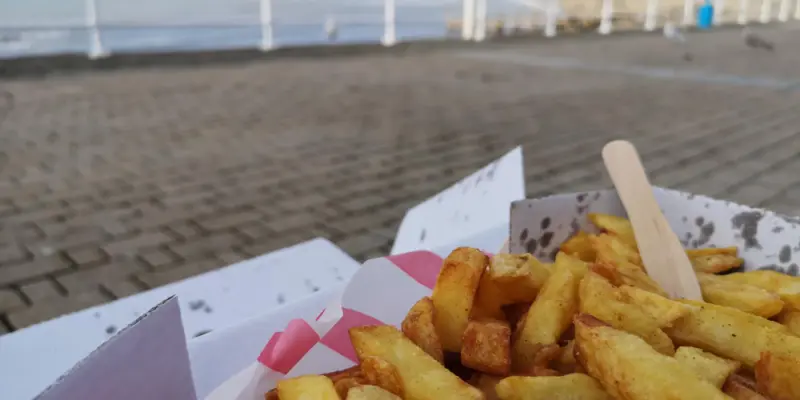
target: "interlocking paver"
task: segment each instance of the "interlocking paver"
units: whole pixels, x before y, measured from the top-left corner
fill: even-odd
[[[173,68],[136,69],[48,77],[44,80],[7,80],[0,86],[14,95],[15,106],[0,127],[0,267],[0,319],[17,328],[84,307],[185,278],[317,236],[328,237],[360,260],[387,253],[403,212],[519,144],[523,147],[529,196],[609,186],[598,152],[604,142],[616,138],[629,138],[639,147],[654,183],[798,213],[797,171],[800,166],[799,91],[681,79],[680,72],[693,71],[694,76],[736,74],[746,83],[759,76],[785,83],[800,79],[800,30],[760,27],[778,46],[770,57],[745,48],[737,31],[719,31],[689,37],[696,61],[686,63],[676,48],[659,36],[618,36],[588,40],[577,38],[516,44],[495,44],[478,50],[490,58],[466,59],[462,50],[320,59]],[[670,68],[679,72],[674,79],[655,79],[637,74],[597,71],[598,65]],[[513,57],[530,60],[557,57],[579,60],[588,68],[580,71],[513,62]]]

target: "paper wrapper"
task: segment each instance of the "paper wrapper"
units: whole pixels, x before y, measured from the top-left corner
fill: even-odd
[[[275,387],[277,381],[286,377],[333,372],[356,365],[356,357],[348,335],[348,328],[364,325],[387,324],[399,326],[411,306],[422,297],[430,295],[443,259],[429,251],[418,251],[368,261],[352,279],[338,302],[325,309],[315,321],[293,320],[284,331],[273,335],[255,363],[219,387],[207,399],[262,400],[266,392]],[[740,256],[745,259],[745,269],[769,268],[796,275],[800,258],[800,221],[773,213],[727,202],[670,190],[656,189],[655,195],[673,229],[687,248],[735,246],[740,247]],[[514,203],[511,211],[510,248],[511,252],[531,252],[543,260],[552,260],[561,242],[579,230],[594,230],[587,218],[589,211],[625,215],[615,191],[598,191],[554,196]]]

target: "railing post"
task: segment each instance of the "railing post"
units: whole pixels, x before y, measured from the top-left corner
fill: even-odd
[[[559,11],[556,0],[549,0],[546,10],[545,33],[544,31],[546,37],[556,37],[558,14],[559,16]]]
[[[746,25],[749,20],[749,0],[739,0],[739,6],[738,23],[741,25]]]
[[[601,8],[601,22],[598,31],[601,34],[606,35],[611,33],[613,28],[613,0],[603,0]]]
[[[683,20],[682,22],[684,26],[689,26],[693,24],[694,18],[694,4],[695,4],[694,0],[685,0],[684,3],[683,16]]]
[[[651,31],[655,30],[657,24],[657,20],[658,0],[647,0],[644,28],[645,31]]]
[[[485,40],[486,36],[487,26],[487,15],[488,11],[487,6],[487,0],[476,0],[476,14],[475,25],[474,40],[479,42]]]
[[[724,22],[722,20],[723,18],[723,14],[725,10],[725,0],[714,0],[714,10],[713,25],[720,25]]]
[[[271,0],[260,0],[259,4],[260,12],[259,18],[261,30],[261,36],[260,49],[263,51],[271,50],[274,46],[273,36],[272,15],[272,4]]]
[[[97,9],[96,0],[85,0],[85,14],[86,20],[85,22],[87,31],[89,38],[89,49],[87,54],[90,59],[96,59],[104,57],[108,55],[103,49],[97,21]]]
[[[761,23],[767,23],[770,21],[771,17],[772,0],[762,0],[762,3],[760,13],[760,17],[759,19]]]
[[[794,19],[799,20],[800,20],[800,0],[796,0],[794,15]]]
[[[396,7],[395,0],[384,0],[384,34],[382,40],[382,44],[385,46],[393,46],[397,42],[396,33]]]
[[[779,16],[778,17],[780,21],[785,22],[789,20],[790,6],[791,3],[790,0],[781,0],[779,12]]]
[[[462,40],[471,40],[474,38],[476,14],[476,0],[463,0],[462,31]]]

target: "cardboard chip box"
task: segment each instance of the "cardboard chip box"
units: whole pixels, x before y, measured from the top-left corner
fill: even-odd
[[[544,260],[551,260],[560,244],[578,230],[593,230],[586,214],[596,212],[625,216],[615,192],[610,190],[558,195],[523,201],[521,150],[517,149],[447,190],[448,196],[435,197],[410,211],[410,222],[403,221],[395,249],[402,253],[368,261],[354,276],[342,293],[326,294],[326,298],[310,299],[235,327],[213,332],[190,344],[187,352],[174,302],[169,300],[110,340],[47,390],[39,397],[64,399],[111,398],[119,400],[200,398],[250,400],[263,399],[265,393],[283,377],[335,371],[355,365],[355,355],[347,334],[349,327],[377,323],[399,325],[409,308],[420,298],[430,294],[443,258],[455,247],[466,245],[493,252],[509,237],[511,253],[530,252]],[[687,248],[737,246],[748,270],[766,267],[797,276],[800,261],[800,220],[729,202],[656,187],[654,193],[671,226]],[[491,210],[493,217],[476,217],[469,223],[472,214],[481,212],[481,196],[485,196],[485,203],[504,208],[502,215]],[[508,188],[493,186],[497,193],[484,192],[481,185],[492,185],[494,176],[486,182],[489,169],[506,170],[497,177]],[[87,387],[102,387],[104,396],[87,395]],[[456,218],[461,229],[445,229],[439,225],[456,224]],[[237,363],[225,363],[228,357],[237,358]],[[463,197],[453,194],[467,187]]]

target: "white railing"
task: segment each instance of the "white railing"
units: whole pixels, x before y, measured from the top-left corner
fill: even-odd
[[[612,0],[595,0],[587,12],[587,0],[448,0],[435,4],[428,0],[366,0],[362,3],[335,2],[328,0],[243,0],[241,15],[233,21],[210,22],[206,19],[163,23],[164,18],[146,21],[127,0],[72,0],[83,2],[83,24],[12,24],[3,19],[4,10],[0,9],[0,57],[4,45],[16,41],[12,33],[41,31],[66,32],[82,31],[86,33],[83,47],[89,58],[100,58],[121,50],[109,44],[116,30],[180,30],[217,29],[242,30],[241,35],[259,37],[249,45],[267,51],[286,45],[293,46],[303,42],[288,38],[292,29],[319,29],[320,37],[325,30],[329,42],[358,41],[379,42],[386,46],[421,35],[410,34],[408,26],[425,24],[427,37],[443,37],[457,28],[462,40],[483,41],[488,35],[520,30],[539,33],[549,37],[557,36],[559,22],[569,17],[595,20],[600,34],[611,34],[614,30],[615,17],[623,8]],[[800,18],[800,0],[712,0],[715,7],[715,24],[784,21]],[[694,23],[698,0],[628,0],[624,3],[635,3],[635,11],[627,10],[628,14],[640,14],[637,20],[645,32],[657,29],[664,23],[664,7],[671,6],[669,19],[687,26]],[[375,33],[364,33],[357,39],[337,40],[338,35],[354,27]],[[154,10],[168,4],[175,12],[174,0],[154,0]],[[112,12],[99,7],[115,1],[126,5]],[[157,49],[145,43],[134,50],[141,51]],[[580,17],[571,7],[581,1]],[[214,7],[227,7],[231,4],[218,2]],[[359,8],[363,10],[359,16],[354,10]],[[438,7],[439,16],[431,11]],[[281,33],[288,35],[281,41]]]

